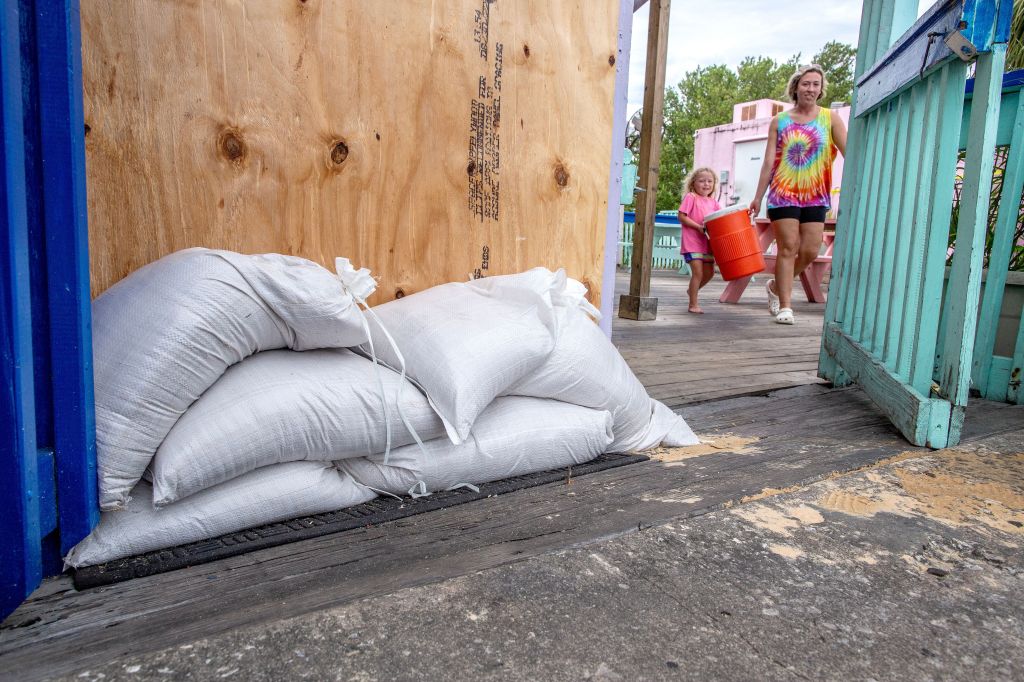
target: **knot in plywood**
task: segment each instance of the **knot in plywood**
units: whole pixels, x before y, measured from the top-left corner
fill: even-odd
[[[561,188],[567,188],[570,177],[569,173],[562,162],[559,161],[555,164],[553,173],[556,184]]]
[[[241,165],[248,153],[247,146],[239,130],[232,127],[227,127],[222,129],[218,137],[217,147],[221,155],[227,160],[235,165]]]
[[[331,147],[330,157],[333,164],[339,166],[345,162],[349,154],[349,149],[346,143],[342,140],[336,140]]]

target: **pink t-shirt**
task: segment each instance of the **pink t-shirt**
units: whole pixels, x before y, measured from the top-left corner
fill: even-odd
[[[721,209],[719,203],[711,197],[702,197],[690,192],[684,196],[678,211],[682,213],[688,218],[699,224],[703,225],[706,216]],[[680,253],[697,253],[706,254],[710,253],[708,239],[704,232],[684,225],[682,228]]]

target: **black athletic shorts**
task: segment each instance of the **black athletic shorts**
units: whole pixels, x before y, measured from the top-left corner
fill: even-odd
[[[824,223],[829,206],[800,207],[791,206],[785,207],[768,208],[767,217],[772,221],[783,219],[794,219],[801,223]]]

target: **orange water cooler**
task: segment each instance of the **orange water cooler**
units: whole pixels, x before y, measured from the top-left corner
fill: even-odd
[[[724,280],[734,280],[763,271],[766,267],[756,230],[751,219],[747,206],[736,205],[710,214],[705,218],[705,226],[709,235],[710,247]]]

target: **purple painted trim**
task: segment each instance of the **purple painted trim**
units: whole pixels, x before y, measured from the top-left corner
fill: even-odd
[[[615,276],[618,246],[618,233],[620,226],[620,201],[623,167],[622,159],[627,119],[626,108],[628,100],[628,80],[634,4],[634,0],[620,0],[616,62],[616,80],[613,101],[613,124],[610,175],[609,181],[606,232],[601,292],[601,318],[600,327],[607,337],[611,337],[612,316],[615,291]]]

